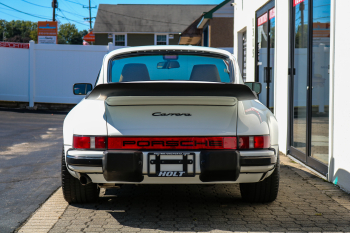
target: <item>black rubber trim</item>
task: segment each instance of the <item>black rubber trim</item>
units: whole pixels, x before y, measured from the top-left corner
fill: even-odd
[[[235,181],[238,179],[240,171],[240,160],[239,162],[240,155],[239,151],[235,150],[205,150],[201,152],[200,157],[200,161],[201,173],[199,177],[202,182],[226,181]]]
[[[270,156],[241,156],[240,158],[240,162],[241,166],[261,166],[272,165],[276,163],[277,161],[277,157],[274,155]]]
[[[74,166],[78,166],[95,167],[102,167],[102,157],[100,158],[89,157],[75,156],[67,155],[66,157],[66,161],[68,165]]]
[[[162,82],[149,81],[145,82],[133,82],[101,84],[95,87],[86,98],[94,100],[97,99],[105,99],[112,96],[210,96],[235,97],[239,100],[254,100],[256,97],[248,86],[243,84],[221,83],[205,83],[197,82],[199,83],[187,82]]]
[[[102,160],[103,168],[103,175],[106,181],[114,181],[119,182],[117,181],[130,182],[139,182],[143,181],[144,177],[142,173],[143,163],[143,153],[140,151],[131,151],[113,150],[109,150],[104,152],[103,161]]]

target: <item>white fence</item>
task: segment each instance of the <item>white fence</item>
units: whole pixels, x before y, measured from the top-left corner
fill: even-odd
[[[97,76],[102,64],[103,57],[110,51],[120,48],[112,45],[111,43],[107,46],[58,45],[54,45],[36,44],[31,40],[29,49],[11,48],[0,47],[0,101],[16,101],[29,102],[30,107],[34,106],[34,102],[47,103],[53,103],[74,104],[79,102],[83,97],[73,95],[73,83],[95,83]]]

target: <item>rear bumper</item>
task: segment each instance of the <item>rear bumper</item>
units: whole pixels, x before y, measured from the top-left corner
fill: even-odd
[[[275,164],[277,161],[277,156],[278,146],[277,149],[246,151],[231,150],[224,153],[214,153],[218,151],[188,151],[184,153],[192,153],[195,162],[192,177],[155,177],[149,174],[149,161],[148,154],[158,152],[154,151],[90,151],[69,149],[66,154],[66,163],[71,171],[81,173],[86,173],[92,178],[93,182],[100,183],[161,183],[167,182],[174,183],[180,183],[227,182],[231,183],[248,182],[257,182],[268,172],[274,169]],[[249,175],[253,175],[255,177],[246,179]],[[169,153],[175,152],[173,151],[166,151]]]

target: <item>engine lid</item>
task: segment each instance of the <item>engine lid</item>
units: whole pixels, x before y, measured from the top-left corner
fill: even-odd
[[[108,136],[208,136],[215,136],[217,135],[236,136],[237,109],[237,99],[233,97],[191,97],[187,96],[165,97],[154,97],[150,96],[144,97],[110,97],[105,102],[105,107]]]

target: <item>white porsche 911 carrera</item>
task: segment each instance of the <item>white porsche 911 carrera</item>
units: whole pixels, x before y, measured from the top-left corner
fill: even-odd
[[[279,179],[278,126],[274,115],[257,98],[261,88],[260,83],[243,83],[237,62],[231,53],[219,49],[190,46],[147,46],[119,49],[111,52],[104,57],[102,66],[94,88],[91,84],[83,83],[74,84],[73,93],[87,96],[69,112],[64,122],[64,147],[62,157],[62,185],[64,197],[69,203],[78,203],[93,202],[97,200],[100,188],[114,188],[124,184],[206,184],[239,183],[242,199],[251,202],[270,202],[275,200],[278,193]]]

